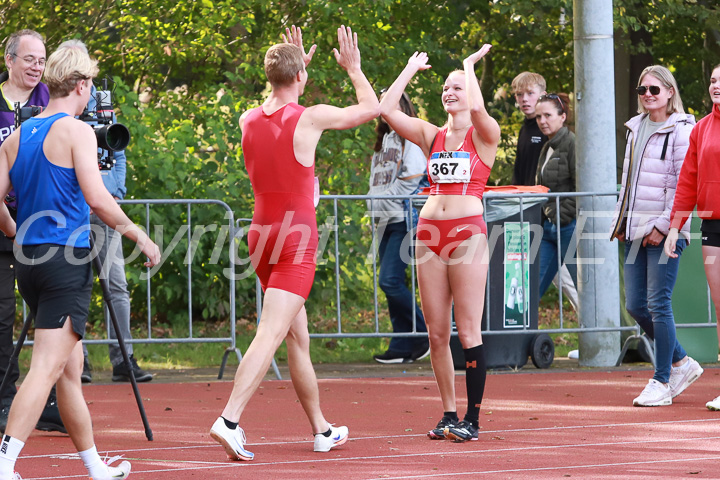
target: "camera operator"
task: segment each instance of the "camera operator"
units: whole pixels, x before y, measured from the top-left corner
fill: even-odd
[[[46,51],[42,35],[32,30],[24,29],[11,34],[6,44],[4,60],[8,71],[0,74],[0,146],[15,129],[15,104],[19,103],[21,107],[45,107],[50,99],[47,86],[40,81],[45,67]],[[16,313],[15,278],[15,260],[13,252],[13,242],[0,232],[0,379],[5,375],[6,369],[11,368],[4,390],[0,392],[0,431],[4,432],[11,404],[16,394],[15,384],[19,377],[19,370],[17,362],[9,366],[13,350],[13,329]],[[37,426],[41,430],[66,432],[58,410],[53,388]],[[12,190],[7,199],[9,209],[14,218],[16,206]]]
[[[127,283],[122,245],[122,235],[106,225],[98,216],[91,212],[90,222],[95,228],[97,238],[99,231],[105,232],[95,242],[103,272],[97,272],[101,277],[107,279],[110,293],[110,299],[116,313],[121,336],[126,341],[132,339],[130,328],[131,303]],[[115,162],[113,168],[101,171],[102,180],[106,188],[116,201],[123,199],[127,190],[125,185],[126,163],[125,150],[113,152]],[[130,372],[122,356],[120,348],[116,343],[108,345],[110,361],[113,367],[112,382],[130,382]],[[137,382],[147,382],[152,380],[152,374],[140,368],[133,354],[133,345],[127,342],[126,346],[135,378]],[[84,364],[81,378],[83,383],[90,383],[92,379],[91,366],[88,359],[87,347],[83,343]],[[97,112],[99,106],[97,100],[97,90],[93,85],[86,111]],[[108,321],[108,312],[106,307],[105,311],[109,339],[117,339],[113,323]],[[75,39],[61,43],[60,48],[66,46],[85,48],[84,44]],[[100,158],[106,158],[109,154],[108,150],[98,149]],[[109,98],[101,98],[103,104],[109,104]],[[106,90],[100,95],[110,95]],[[113,111],[112,122],[116,121]]]
[[[18,288],[35,316],[35,334],[31,367],[17,394],[10,411],[7,428],[0,444],[0,480],[16,479],[15,463],[42,411],[45,396],[57,382],[58,405],[68,432],[91,478],[98,480],[124,479],[130,474],[130,462],[124,461],[117,467],[108,466],[100,457],[94,444],[91,419],[81,386],[82,358],[81,340],[84,335],[93,282],[89,241],[89,212],[90,208],[107,224],[137,243],[149,260],[144,264],[150,268],[161,260],[159,249],[142,230],[130,221],[103,185],[97,165],[97,142],[92,127],[72,117],[80,114],[89,100],[93,77],[98,73],[97,63],[80,48],[68,46],[57,50],[48,59],[45,75],[51,97],[45,112],[26,121],[0,148],[0,195],[4,195],[14,186],[18,200],[17,227],[4,205],[0,205],[0,228],[12,239],[17,233]]]

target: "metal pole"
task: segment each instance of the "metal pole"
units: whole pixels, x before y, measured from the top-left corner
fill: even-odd
[[[577,191],[614,191],[617,185],[615,156],[616,152],[614,98],[613,4],[607,0],[574,0],[574,43],[576,127]],[[618,261],[617,244],[609,241],[610,215],[614,209],[614,200],[609,198],[578,197],[578,288],[580,304],[579,318],[581,327],[618,327],[620,322]],[[620,350],[620,332],[601,333],[583,333],[579,335],[580,366],[614,366]]]
[[[111,296],[107,279],[102,277],[102,264],[98,255],[94,255],[92,260],[95,268],[98,273],[98,278],[103,294],[104,299],[110,315],[116,334],[116,338],[124,360],[130,374],[131,384],[138,407],[145,431],[146,437],[148,441],[153,441],[153,434],[146,415],[143,402],[138,388],[133,369],[118,322],[116,313],[111,300]],[[94,251],[94,242],[91,236],[90,241],[90,248]]]

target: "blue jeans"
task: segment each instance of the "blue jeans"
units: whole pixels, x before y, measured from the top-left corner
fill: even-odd
[[[410,246],[411,242],[407,241],[403,246],[403,241],[408,233],[406,222],[388,223],[379,246],[380,271],[379,276],[379,286],[386,295],[390,317],[394,333],[407,332],[413,332],[412,303],[413,295],[407,286],[406,272],[408,264],[406,260],[411,258]],[[427,344],[427,338],[421,337],[392,337],[388,350],[408,357],[415,349]],[[416,302],[415,313],[415,328],[417,332],[427,332],[424,317]],[[405,249],[401,256],[401,248]]]
[[[541,298],[549,287],[558,271],[557,223],[545,220],[543,224],[543,234],[540,249],[539,297]],[[571,275],[574,285],[577,285],[577,265],[575,261],[576,255],[576,247],[573,248],[572,262],[566,263],[565,261],[566,255],[575,231],[576,220],[573,220],[565,226],[560,226],[560,251],[563,262]]]
[[[636,255],[630,255],[633,251],[633,242],[625,242],[625,255],[624,274],[627,311],[650,338],[654,340],[656,368],[654,379],[663,383],[668,383],[672,364],[686,357],[686,352],[676,339],[676,332],[672,307],[672,292],[677,278],[680,256],[687,244],[685,239],[678,239],[676,247],[677,259],[668,258],[664,253],[664,240],[657,246],[640,246]]]

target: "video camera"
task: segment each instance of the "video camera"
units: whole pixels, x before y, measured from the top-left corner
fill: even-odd
[[[96,105],[94,110],[85,109],[78,119],[91,125],[95,133],[99,149],[104,150],[98,152],[98,165],[101,170],[110,170],[114,165],[114,152],[121,151],[126,148],[130,140],[129,130],[123,124],[115,123],[111,92],[107,87],[107,78],[102,80],[102,90],[97,90],[95,95]],[[36,106],[22,107],[16,102],[15,107],[15,126],[16,130],[25,120],[37,115],[43,111],[43,107]]]
[[[99,148],[104,150],[108,153],[98,152],[98,162],[101,170],[110,170],[114,165],[115,161],[113,157],[114,152],[125,150],[130,140],[130,133],[126,126],[119,123],[115,123],[114,112],[112,101],[112,94],[107,85],[107,78],[102,78],[102,90],[97,90],[95,96],[96,106],[94,111],[85,109],[79,119],[89,124],[93,127],[97,140]]]

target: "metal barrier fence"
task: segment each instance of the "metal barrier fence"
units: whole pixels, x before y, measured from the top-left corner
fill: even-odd
[[[410,288],[413,294],[413,331],[409,333],[395,333],[381,330],[378,309],[378,267],[376,254],[378,226],[375,222],[368,222],[371,236],[371,251],[368,255],[371,265],[373,282],[374,316],[374,327],[371,331],[359,332],[351,332],[344,329],[340,279],[343,262],[339,248],[341,240],[339,218],[343,218],[341,204],[347,202],[372,202],[389,199],[417,201],[417,196],[397,196],[393,197],[360,195],[321,195],[318,211],[318,226],[321,239],[318,257],[322,260],[327,251],[323,248],[329,236],[333,237],[334,274],[335,279],[336,327],[335,332],[321,332],[311,333],[312,338],[356,338],[379,337],[385,338],[415,336],[427,336],[425,332],[417,332],[415,325],[415,306],[417,290],[417,281],[414,268],[411,268]],[[518,202],[518,212],[521,225],[524,221],[525,211],[524,204],[542,199],[555,202],[558,209],[562,198],[569,197],[586,197],[617,196],[617,192],[549,193],[508,193],[486,192],[483,200],[486,206],[485,210],[488,215],[488,202],[501,199],[513,199]],[[542,333],[554,334],[559,333],[585,333],[630,331],[640,333],[638,325],[610,327],[586,326],[566,327],[563,313],[562,296],[560,296],[559,309],[559,328],[541,328]],[[490,309],[486,308],[483,329],[483,335],[513,334],[518,335],[528,332],[527,309],[525,309],[522,325],[515,329],[499,331],[490,329]],[[677,328],[696,328],[715,327],[709,307],[707,321],[687,324],[678,324]],[[325,219],[321,218],[321,207],[329,202],[330,213]],[[490,282],[486,284],[486,306],[489,299]],[[562,261],[562,255],[558,252],[558,272]],[[257,310],[261,311],[261,300],[258,296]],[[488,271],[488,278],[494,266],[490,265]],[[609,237],[609,232],[598,232],[605,236]],[[492,234],[488,231],[488,239],[491,240]],[[708,287],[708,301],[711,305],[710,296]],[[521,285],[526,292],[527,285]],[[558,250],[560,246],[558,231]],[[524,229],[520,233],[524,237]],[[524,274],[521,281],[525,281]],[[576,231],[583,227],[579,226]]]
[[[218,377],[222,379],[228,356],[234,352],[239,362],[242,356],[236,345],[236,327],[235,274],[228,275],[229,283],[228,299],[230,324],[228,336],[214,337],[196,337],[194,331],[193,312],[193,286],[192,259],[194,259],[194,244],[199,240],[193,236],[199,231],[201,235],[208,231],[213,231],[218,227],[212,228],[193,224],[192,207],[202,205],[215,205],[221,207],[224,211],[224,217],[227,222],[225,232],[221,226],[219,235],[227,235],[226,247],[228,251],[229,267],[233,273],[236,262],[233,240],[235,236],[235,228],[234,213],[226,203],[218,200],[205,200],[139,199],[118,201],[122,205],[143,205],[145,209],[144,220],[143,224],[147,232],[151,232],[151,206],[184,205],[186,218],[185,223],[187,247],[184,257],[191,261],[186,261],[187,270],[187,277],[186,281],[188,300],[187,311],[188,333],[187,337],[154,338],[152,328],[153,305],[152,300],[152,271],[162,267],[146,268],[146,303],[147,317],[146,321],[147,335],[143,338],[124,339],[126,343],[133,344],[203,343],[225,343],[229,344],[223,355]],[[163,245],[158,242],[163,254],[163,262],[167,258],[166,254],[180,244],[180,230],[173,237],[173,241],[163,250]],[[118,341],[111,339],[84,339],[83,342],[89,345],[104,344],[114,344]],[[28,314],[23,303],[23,318]],[[26,345],[32,345],[33,341],[27,340]],[[107,310],[106,312],[106,328],[108,323]]]
[[[321,206],[329,204],[330,214],[323,219],[318,213],[320,239],[319,258],[327,263],[325,247],[332,236],[333,242],[335,302],[336,306],[336,328],[334,332],[316,332],[309,334],[313,338],[385,338],[415,336],[427,336],[426,332],[417,332],[415,325],[415,311],[417,292],[417,280],[414,268],[410,269],[410,289],[413,294],[412,302],[413,330],[408,333],[394,333],[381,330],[379,310],[377,249],[379,225],[372,221],[367,221],[370,232],[370,248],[366,258],[372,273],[372,293],[374,313],[373,327],[370,331],[352,332],[343,328],[343,313],[341,293],[341,270],[343,263],[339,246],[341,241],[339,218],[345,218],[345,223],[359,222],[358,218],[341,216],[341,203],[369,201],[372,212],[374,202],[380,200],[407,200],[418,203],[418,196],[320,195]],[[228,297],[230,325],[228,337],[195,337],[192,317],[193,301],[193,284],[192,263],[187,261],[188,325],[188,337],[154,338],[152,332],[152,322],[153,308],[151,295],[152,277],[147,269],[146,281],[147,337],[128,339],[126,343],[139,344],[195,343],[229,343],[223,355],[218,378],[222,378],[228,355],[235,353],[239,363],[242,356],[236,345],[235,269],[238,263],[249,263],[236,258],[233,241],[243,237],[241,222],[249,223],[250,218],[240,218],[236,227],[234,214],[226,203],[216,200],[120,200],[121,205],[145,205],[145,229],[150,232],[151,206],[168,205],[185,205],[188,253],[186,257],[192,258],[193,233],[192,206],[203,205],[217,205],[224,209],[227,223],[227,245],[230,268]],[[596,192],[580,193],[508,193],[486,192],[483,200],[487,216],[489,202],[496,200],[513,200],[517,202],[520,225],[525,223],[525,204],[540,200],[554,201],[559,210],[560,199],[566,197],[584,197],[617,196],[617,192],[605,193]],[[559,308],[559,328],[545,328],[537,330],[547,334],[566,333],[584,333],[626,331],[641,333],[638,326],[596,327],[565,327],[562,300],[560,295]],[[491,330],[490,325],[490,309],[486,308],[482,335],[517,335],[536,330],[529,328],[528,310],[524,308],[522,324],[511,330]],[[677,328],[702,328],[713,327],[710,294],[708,286],[708,316],[706,322],[677,324]],[[258,320],[262,310],[262,297],[259,282],[256,281],[256,307]],[[85,344],[111,344],[117,341],[109,339],[86,339]],[[486,284],[486,306],[490,300],[490,282]],[[525,239],[525,230],[520,228],[521,244],[524,251]],[[521,275],[520,287],[526,292],[525,275]],[[492,243],[493,234],[488,232],[489,247],[496,248]],[[521,255],[521,271],[525,271],[525,256]],[[272,365],[276,376],[281,377],[274,360]],[[411,222],[411,211],[406,211],[406,222]],[[558,270],[562,261],[558,251]],[[489,264],[488,273],[489,278],[493,267]],[[414,266],[414,254],[410,264]],[[558,250],[560,246],[558,231]]]

